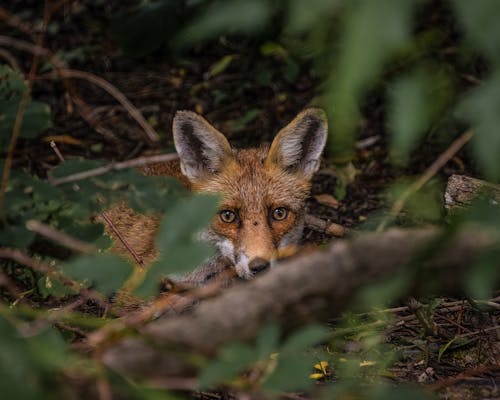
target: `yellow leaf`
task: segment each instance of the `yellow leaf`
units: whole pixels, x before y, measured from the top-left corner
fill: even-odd
[[[360,367],[372,366],[376,364],[376,361],[366,360],[362,360],[364,361],[361,361],[359,365],[360,365]]]
[[[320,361],[320,362],[314,365],[315,370],[316,369],[324,372],[328,366],[328,362],[326,361]]]
[[[53,141],[57,143],[62,143],[72,145],[80,146],[84,146],[86,144],[80,140],[65,134],[61,135],[51,135],[47,136],[42,139],[44,142],[48,142]]]
[[[313,373],[308,376],[312,379],[313,379],[317,380],[323,378],[325,375],[322,373]]]

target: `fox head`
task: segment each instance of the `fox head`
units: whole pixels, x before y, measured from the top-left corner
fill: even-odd
[[[303,111],[277,134],[271,145],[250,149],[233,149],[225,137],[202,117],[190,111],[178,111],[174,119],[173,132],[175,146],[180,158],[182,172],[190,182],[193,191],[215,193],[222,195],[219,212],[214,218],[210,228],[203,234],[204,238],[216,246],[222,254],[231,261],[240,277],[247,278],[271,265],[277,256],[278,250],[297,243],[301,237],[304,221],[304,206],[310,190],[310,181],[314,172],[318,169],[327,134],[327,121],[323,110],[312,108]]]

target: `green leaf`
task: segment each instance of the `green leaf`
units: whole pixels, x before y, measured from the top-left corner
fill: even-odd
[[[473,268],[470,271],[465,279],[465,286],[469,296],[475,299],[488,299],[492,296],[497,284],[500,280],[500,270],[499,266],[500,248],[493,248],[483,253],[475,263]]]
[[[64,297],[68,295],[72,295],[77,294],[74,290],[64,285],[57,280],[51,278],[47,276],[43,276],[38,279],[37,286],[40,293],[42,297],[46,298],[50,296],[59,298]]]
[[[246,1],[244,0],[227,0],[213,3],[210,7],[197,16],[193,20],[185,29],[180,32],[175,41],[178,45],[187,46],[209,39],[221,34],[248,33],[255,32],[262,28],[271,16],[271,9],[270,5],[267,1],[261,0]]]
[[[393,158],[406,162],[410,152],[418,145],[420,140],[429,129],[431,124],[440,113],[450,96],[450,85],[449,80],[442,72],[431,69],[420,69],[407,76],[399,79],[394,85],[391,91],[389,100],[391,109],[389,114],[391,130],[391,154]]]
[[[66,275],[72,278],[85,283],[89,286],[93,285],[96,290],[108,296],[119,289],[130,275],[132,271],[132,266],[119,256],[110,254],[96,254],[98,255],[83,256],[79,257],[74,260],[64,264],[61,271]]]
[[[333,68],[336,72],[330,82],[327,102],[335,134],[330,141],[332,153],[344,157],[352,153],[354,140],[353,133],[358,117],[358,102],[360,98],[380,72],[384,64],[390,56],[409,42],[412,27],[411,18],[415,3],[414,0],[401,1],[387,0],[374,1],[370,0],[362,0],[349,3],[342,35],[341,51],[337,63]]]
[[[19,335],[12,325],[0,316],[0,369],[2,372],[0,375],[0,391],[4,399],[18,399],[23,400],[44,398],[39,387],[39,379],[35,365],[25,341]]]
[[[274,321],[268,323],[261,328],[258,336],[256,340],[256,350],[259,356],[258,357],[259,359],[263,359],[270,356],[272,353],[277,351],[278,347],[279,338],[280,332],[279,325]]]
[[[496,180],[500,179],[500,157],[498,156],[500,147],[500,134],[498,134],[498,128],[500,125],[500,114],[498,111],[500,108],[500,73],[497,73],[488,80],[481,86],[470,92],[464,99],[457,109],[457,116],[466,119],[471,125],[471,127],[474,131],[474,136],[472,140],[473,148],[477,162],[481,167],[486,176],[492,180]]]
[[[5,224],[0,231],[0,243],[5,246],[20,248],[26,248],[32,243],[35,238],[35,233],[30,231],[26,229],[24,225],[11,225]]]
[[[231,54],[229,55],[225,55],[211,66],[209,71],[209,75],[212,77],[216,76],[220,74],[226,70],[230,65],[234,59],[236,57],[235,56]]]
[[[137,294],[143,296],[150,296],[154,291],[161,275],[186,272],[194,268],[213,254],[212,248],[206,243],[200,241],[197,237],[200,231],[209,225],[217,209],[219,201],[218,197],[211,195],[205,194],[201,195],[195,195],[185,200],[181,200],[164,215],[156,237],[156,247],[160,252],[158,259],[150,268],[142,284],[137,290]]]
[[[253,363],[257,361],[256,353],[251,347],[243,344],[236,343],[227,345],[223,348],[217,358],[213,361],[212,361],[203,369],[198,377],[198,387],[201,389],[213,388],[217,384],[232,379]]]
[[[310,0],[306,1],[300,0],[290,0],[288,18],[286,31],[293,34],[299,34],[310,31],[318,22],[323,20],[327,17],[332,16],[341,4],[342,6],[342,1],[338,0]]]
[[[498,63],[500,60],[500,24],[498,24],[498,17],[500,14],[500,3],[496,0],[483,0],[476,2],[468,0],[453,0],[452,3],[459,20],[464,27],[468,38],[475,48],[479,49],[492,59]]]
[[[459,337],[455,337],[449,341],[443,346],[441,346],[438,352],[438,363],[440,363],[443,355],[447,350]]]
[[[19,108],[20,103],[24,93],[27,89],[24,79],[19,73],[14,71],[5,65],[0,65],[0,149],[7,144],[12,134]],[[41,133],[50,126],[51,120],[51,115],[49,106],[45,103],[34,101],[29,101],[25,106],[20,132],[20,137],[27,138],[31,138]]]
[[[318,325],[309,325],[298,330],[292,333],[281,348],[280,351],[281,354],[288,354],[286,353],[294,354],[303,351],[308,348],[319,343],[324,340],[328,337],[328,333],[327,329],[322,326]]]
[[[294,354],[280,354],[278,358],[278,365],[271,376],[267,379],[263,385],[264,389],[275,391],[286,391],[305,390],[309,388],[314,382],[309,376],[316,359],[312,356],[299,352]]]

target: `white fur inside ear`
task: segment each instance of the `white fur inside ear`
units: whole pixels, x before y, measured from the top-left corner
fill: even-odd
[[[203,118],[195,113],[187,111],[178,111],[173,122],[173,133],[175,146],[180,158],[182,172],[190,181],[196,181],[204,178],[208,174],[213,174],[219,171],[224,161],[231,154],[231,148],[226,138]]]

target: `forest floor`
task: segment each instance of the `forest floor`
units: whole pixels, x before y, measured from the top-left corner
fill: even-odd
[[[300,110],[317,102],[319,82],[310,65],[297,63],[297,71],[291,76],[283,73],[288,61],[276,56],[263,55],[258,46],[248,42],[235,42],[225,39],[200,47],[181,57],[170,57],[160,54],[134,59],[123,55],[106,30],[106,21],[99,8],[81,5],[82,9],[67,14],[55,13],[53,29],[47,32],[44,47],[56,51],[71,67],[100,77],[122,92],[141,112],[161,137],[160,145],[152,145],[146,140],[143,130],[114,98],[86,78],[71,81],[70,89],[41,68],[33,84],[33,98],[50,103],[53,115],[53,126],[35,140],[21,141],[15,150],[14,165],[21,165],[42,176],[59,161],[49,144],[52,139],[66,158],[81,157],[92,159],[125,160],[145,154],[154,154],[173,151],[170,126],[176,110],[193,110],[203,115],[227,136],[232,144],[239,147],[253,146],[267,141]],[[425,336],[418,319],[405,304],[395,304],[385,312],[393,316],[392,323],[380,325],[388,344],[400,349],[401,356],[388,371],[388,379],[397,382],[409,382],[424,385],[444,399],[500,398],[500,312],[481,312],[464,299],[432,299],[432,319],[437,327],[436,336]],[[384,103],[375,91],[370,94],[363,108],[358,130],[355,155],[348,167],[335,165],[326,156],[320,170],[314,179],[311,198],[308,202],[308,213],[348,228],[348,236],[370,225],[389,206],[388,193],[393,184],[405,178],[419,176],[446,148],[445,144],[430,139],[414,152],[408,165],[404,167],[393,166],[388,159],[386,122],[384,118]],[[441,190],[450,174],[475,174],[466,153],[462,150],[442,168],[436,178],[436,184]],[[336,240],[324,233],[306,229],[304,242],[320,244]],[[30,70],[31,55],[13,51],[22,71]],[[345,352],[356,351],[354,333],[346,333]],[[338,203],[326,205],[315,196],[326,194],[332,196]],[[34,21],[39,14],[34,5],[30,18]],[[0,29],[2,35],[12,34],[11,30],[5,26]],[[413,225],[419,222],[403,220],[399,223]]]

